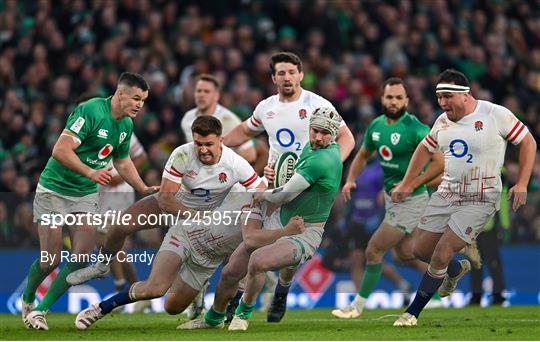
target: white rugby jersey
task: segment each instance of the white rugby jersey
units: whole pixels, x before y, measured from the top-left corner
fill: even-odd
[[[273,95],[260,102],[255,109],[253,114],[247,121],[247,125],[251,130],[261,132],[266,131],[269,137],[270,152],[269,155],[269,163],[273,163],[284,152],[291,151],[299,155],[306,143],[309,143],[309,123],[311,115],[316,108],[323,107],[335,108],[330,102],[322,97],[308,90],[302,89],[301,94],[298,100],[293,102],[283,102],[279,101],[279,95]],[[342,122],[342,126],[346,123]]]
[[[434,124],[430,132],[422,142],[430,152],[443,151],[445,162],[443,180],[436,192],[442,196],[452,201],[483,202],[493,202],[498,207],[502,185],[500,176],[508,141],[516,145],[520,143],[529,130],[509,109],[486,101],[479,100],[473,113],[467,115],[457,122],[453,122],[447,118],[446,113],[441,114]]]
[[[145,154],[144,148],[134,133],[132,135],[130,143],[129,155],[131,159],[133,159],[142,155]],[[100,191],[105,192],[134,192],[134,189],[125,181],[115,186],[105,185],[100,185]],[[110,160],[106,168],[112,167],[111,174],[114,176],[119,175],[113,164],[113,160]]]
[[[241,123],[240,118],[230,110],[224,107],[217,103],[216,111],[212,115],[221,121],[223,129],[223,136],[230,131],[235,127]],[[196,118],[200,115],[197,108],[193,108],[185,113],[181,121],[181,127],[187,142],[193,142],[191,127]],[[237,150],[244,150],[248,148],[254,147],[254,143],[250,140],[245,143],[239,146]]]
[[[174,150],[168,160],[163,173],[163,177],[182,185],[180,190],[176,196],[184,205],[190,208],[200,210],[213,210],[221,204],[233,186],[238,183],[248,189],[255,189],[261,180],[248,162],[226,146],[222,146],[222,154],[218,163],[213,165],[205,165],[199,159],[193,142],[178,147]]]

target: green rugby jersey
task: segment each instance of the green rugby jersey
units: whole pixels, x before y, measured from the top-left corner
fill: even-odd
[[[295,171],[304,177],[311,185],[290,202],[282,205],[280,213],[281,224],[285,225],[289,222],[290,218],[296,215],[302,216],[305,222],[312,223],[325,222],[328,218],[336,196],[338,194],[341,181],[343,165],[341,160],[339,144],[334,143],[325,148],[313,150],[309,141],[304,148],[295,167]]]
[[[384,174],[384,188],[386,192],[391,191],[397,183],[403,179],[412,156],[419,143],[429,133],[430,129],[428,126],[422,123],[414,116],[406,112],[400,119],[390,124],[385,115],[381,115],[373,120],[368,127],[365,133],[363,145],[366,150],[371,151],[377,151]],[[426,186],[422,185],[413,191],[413,195],[417,195],[426,191]]]
[[[129,154],[129,147],[133,129],[133,120],[129,117],[125,117],[119,120],[115,119],[111,112],[111,97],[106,98],[94,98],[80,104],[73,111],[68,118],[65,129],[75,134],[82,141],[75,151],[81,161],[88,166],[96,170],[104,168],[111,158],[126,158]],[[83,196],[98,191],[98,184],[82,175],[67,168],[51,156],[40,177],[39,184],[48,189],[61,194],[73,196]]]

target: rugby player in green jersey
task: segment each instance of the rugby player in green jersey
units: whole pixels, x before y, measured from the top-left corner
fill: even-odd
[[[100,213],[98,186],[108,184],[112,177],[110,170],[105,167],[112,158],[115,167],[122,178],[140,193],[150,193],[156,191],[156,187],[148,187],[140,177],[129,156],[129,149],[133,128],[133,121],[143,106],[148,94],[149,88],[147,83],[141,75],[126,72],[120,75],[115,93],[109,98],[93,98],[78,105],[68,118],[66,126],[53,148],[52,155],[40,177],[34,202],[34,219],[38,224],[38,230],[40,241],[40,257],[32,263],[28,275],[27,284],[22,296],[22,319],[28,329],[49,330],[45,316],[49,309],[70,286],[65,279],[68,274],[86,265],[84,261],[95,246],[97,235],[95,217]],[[39,305],[34,307],[36,289],[47,276],[61,263],[62,239],[62,227],[69,222],[72,249],[69,260],[56,276]]]
[[[393,203],[390,194],[392,190],[403,178],[411,158],[417,146],[429,132],[429,127],[420,122],[417,118],[406,111],[409,100],[404,82],[398,78],[389,78],[383,85],[383,93],[381,98],[384,114],[373,120],[366,130],[363,144],[352,162],[343,191],[346,201],[350,200],[350,191],[356,187],[355,180],[364,168],[367,162],[376,152],[379,156],[384,175],[385,206],[386,212],[384,219],[369,241],[365,252],[366,258],[366,267],[358,293],[351,304],[342,309],[333,310],[332,315],[339,318],[355,318],[360,316],[368,298],[381,276],[383,258],[387,251],[394,248],[394,256],[400,263],[417,268],[423,273],[427,268],[427,264],[415,258],[413,254],[413,231],[418,224],[429,199],[425,184],[440,174],[443,169],[443,158],[441,154],[432,154],[432,162],[425,172],[414,180],[412,196],[402,203]]]

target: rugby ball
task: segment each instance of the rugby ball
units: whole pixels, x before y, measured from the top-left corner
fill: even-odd
[[[284,185],[290,180],[294,173],[294,169],[298,156],[293,152],[288,151],[280,155],[276,162],[274,167],[275,175],[274,185],[276,188]]]

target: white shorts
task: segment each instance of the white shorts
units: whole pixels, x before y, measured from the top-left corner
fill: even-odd
[[[203,262],[193,255],[191,246],[189,242],[187,234],[185,230],[178,226],[173,226],[168,231],[158,252],[165,251],[170,251],[178,255],[181,259],[182,265],[179,271],[179,275],[182,279],[186,283],[195,290],[201,290],[206,282],[210,278],[221,262],[221,260],[216,260],[214,261],[207,259]]]
[[[99,193],[94,193],[79,197],[63,195],[45,188],[39,184],[38,184],[33,204],[33,210],[34,222],[40,222],[42,215],[49,215],[54,214],[65,215],[75,213],[85,213],[98,214],[100,211],[99,203],[100,201],[100,197]]]
[[[480,204],[471,204],[454,202],[446,200],[436,193],[434,193],[425,210],[424,215],[420,218],[419,228],[428,231],[436,233],[444,233],[447,224],[457,236],[469,244],[473,243],[478,235],[483,231],[486,224],[494,215],[496,211],[495,203],[488,202]]]
[[[242,241],[242,232],[240,227],[226,226],[213,227],[193,226],[184,226],[180,223],[171,227],[164,238],[159,251],[170,251],[177,254],[182,261],[182,265],[180,269],[179,274],[183,281],[195,290],[200,290],[212,275],[224,259],[230,255]]]
[[[320,223],[309,223],[305,222],[306,230],[301,234],[281,237],[278,241],[283,240],[289,241],[295,245],[297,249],[295,265],[290,265],[290,268],[296,268],[308,260],[312,258],[322,241],[322,237],[324,232],[324,222]],[[263,220],[263,229],[268,229],[273,230],[278,229],[282,229],[283,227],[280,220],[280,207],[268,217]]]
[[[392,201],[391,197],[385,191],[384,195],[385,201],[385,209],[386,211],[384,221],[390,225],[410,235],[418,225],[429,200],[429,195],[425,192],[414,196],[410,196],[405,199],[405,201],[396,203]]]

